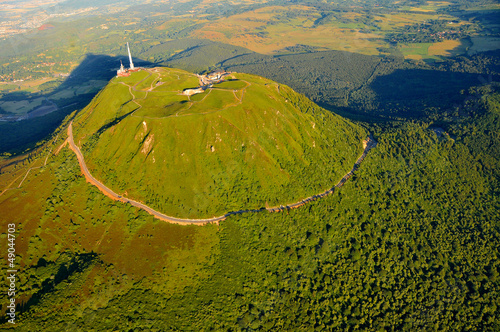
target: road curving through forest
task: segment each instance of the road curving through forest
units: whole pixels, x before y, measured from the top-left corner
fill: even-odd
[[[254,213],[266,211],[271,212],[278,212],[297,208],[310,202],[326,196],[333,193],[335,189],[339,188],[352,176],[371,149],[375,147],[377,143],[371,135],[365,142],[365,147],[363,152],[356,162],[351,170],[333,187],[319,194],[311,196],[295,203],[275,207],[250,210],[244,210],[229,212],[224,215],[217,217],[202,219],[186,219],[169,216],[157,211],[146,205],[137,201],[119,195],[93,177],[87,167],[83,155],[78,147],[74,142],[73,135],[72,120],[67,129],[69,147],[76,155],[82,172],[88,182],[95,186],[104,194],[110,198],[136,207],[144,210],[158,219],[171,223],[185,225],[191,224],[198,225],[204,225],[209,223],[213,223],[217,224],[221,221],[232,215],[247,213]]]

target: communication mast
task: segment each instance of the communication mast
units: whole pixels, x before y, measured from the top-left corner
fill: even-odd
[[[130,70],[133,70],[135,68],[133,63],[131,54],[129,46],[129,44],[127,41],[127,46],[129,58],[130,64]]]

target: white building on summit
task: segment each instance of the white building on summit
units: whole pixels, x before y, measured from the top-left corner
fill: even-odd
[[[121,64],[120,68],[117,72],[117,76],[121,77],[128,76],[130,75],[126,69],[125,69],[121,60],[120,59]]]

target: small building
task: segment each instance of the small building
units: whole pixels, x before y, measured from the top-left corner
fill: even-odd
[[[226,72],[221,70],[217,70],[217,71],[211,73],[207,75],[207,78],[212,81],[217,81],[221,79],[226,73]]]
[[[119,70],[117,70],[117,76],[120,77],[125,77],[130,76],[130,73],[125,69],[121,60],[120,59],[121,65],[121,66]]]
[[[190,96],[196,94],[202,93],[204,92],[203,88],[199,87],[200,88],[188,89],[183,90],[182,94],[185,95]]]

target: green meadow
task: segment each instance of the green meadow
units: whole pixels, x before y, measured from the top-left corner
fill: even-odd
[[[196,87],[197,79],[195,75],[177,70],[157,69],[133,74],[129,77],[113,79],[108,85],[75,120],[76,143],[81,145],[91,173],[114,191],[147,204],[164,213],[179,217],[200,218],[221,215],[230,211],[280,205],[294,202],[332,187],[352,166],[363,150],[361,142],[368,135],[363,129],[319,107],[287,87],[257,76],[245,74],[231,74],[231,78],[208,89],[203,93],[188,97],[181,94],[180,90]],[[169,88],[170,81],[176,89]],[[159,86],[154,82],[166,82]]]

